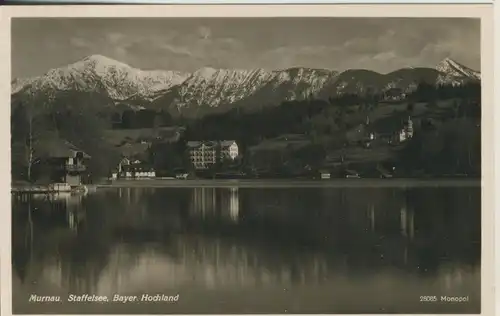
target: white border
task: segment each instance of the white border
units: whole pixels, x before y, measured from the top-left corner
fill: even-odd
[[[500,88],[500,60],[498,57],[500,50],[500,40],[499,36],[500,32],[500,5],[494,5],[494,50],[495,54],[494,67],[494,112],[495,122],[500,122],[500,110],[498,106],[500,103],[500,93],[496,90]],[[500,197],[495,193],[494,210],[494,232],[495,236],[494,247],[495,254],[494,267],[495,281],[494,286],[496,307],[496,311],[495,315],[500,315],[500,291],[498,287],[500,283],[500,274],[498,271],[498,267],[500,267],[500,251],[498,251],[498,245],[500,245],[500,230],[496,228],[500,227],[500,216],[498,215],[500,211]],[[500,148],[499,144],[500,136],[500,128],[495,125],[494,132],[494,149],[495,147],[494,158],[495,163],[494,170],[494,191],[498,192],[498,186],[500,183]]]
[[[211,4],[245,4],[249,5],[270,4],[281,4],[285,5],[290,4],[345,4],[349,5],[356,4],[378,4],[382,2],[375,0],[313,0],[309,1],[299,0],[235,0],[228,1],[222,0],[101,0],[103,1],[95,0],[14,0],[10,0],[21,4],[26,1],[34,3],[40,2],[42,5],[46,5],[45,1],[53,3],[67,3],[76,2],[92,4],[97,4],[101,3],[110,4],[180,4],[184,5],[189,4],[198,4],[202,5]],[[494,3],[494,0],[406,0],[387,0],[382,3],[388,4],[455,4],[459,3],[464,4],[490,4]]]
[[[493,220],[494,174],[498,175],[498,169],[493,169],[493,140],[494,112],[498,116],[497,102],[493,103],[493,62],[492,37],[493,25],[491,5],[414,5],[386,5],[378,4],[376,5],[255,5],[221,5],[137,6],[16,6],[0,8],[0,39],[3,43],[0,47],[1,60],[0,67],[0,75],[3,79],[0,91],[1,116],[6,122],[1,125],[0,141],[5,148],[10,148],[10,27],[10,17],[73,17],[88,16],[111,17],[164,17],[168,16],[185,17],[203,16],[208,17],[235,16],[239,17],[274,16],[347,16],[356,17],[381,16],[404,17],[452,17],[456,16],[471,17],[482,16],[482,39],[481,49],[482,53],[481,70],[483,81],[482,168],[483,172],[482,255],[482,315],[494,315],[492,291],[493,287]],[[0,179],[2,186],[0,201],[5,203],[0,216],[3,227],[0,231],[1,261],[1,309],[2,315],[11,315],[11,292],[10,211],[10,150],[4,150],[1,155],[0,168],[4,177]]]

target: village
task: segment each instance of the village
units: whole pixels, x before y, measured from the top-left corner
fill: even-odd
[[[284,135],[278,138],[265,141],[249,148],[244,153],[236,140],[199,140],[186,142],[184,155],[186,163],[172,170],[164,171],[156,170],[150,162],[138,159],[132,155],[122,157],[116,168],[112,170],[109,179],[109,181],[143,179],[212,179],[291,178],[314,179],[347,178],[361,178],[362,173],[346,168],[350,163],[346,157],[350,151],[362,150],[364,154],[374,148],[380,150],[392,149],[403,144],[413,137],[413,122],[410,116],[402,122],[401,128],[391,133],[379,134],[371,129],[368,116],[365,123],[358,126],[357,139],[345,144],[347,150],[332,157],[324,157],[320,163],[313,166],[309,165],[295,166],[291,172],[280,170],[279,166],[287,165],[288,160],[283,150],[295,150],[306,147],[312,143],[305,135],[292,134]],[[393,175],[379,164],[375,170],[381,178],[389,178]],[[143,138],[140,142],[150,145]],[[172,143],[172,138],[167,140]],[[179,141],[179,137],[173,141]]]
[[[297,166],[288,172],[281,169],[279,165],[287,166],[288,162],[282,149],[296,149],[310,145],[310,140],[302,135],[285,135],[249,148],[244,153],[236,140],[208,140],[186,141],[183,154],[186,163],[172,170],[157,170],[152,162],[141,158],[145,155],[139,155],[133,150],[124,150],[115,168],[110,171],[107,179],[97,179],[97,182],[113,183],[118,181],[141,180],[235,179],[271,179],[276,178],[287,179],[313,179],[324,180],[336,178],[361,178],[365,175],[351,166],[349,155],[359,151],[365,156],[368,151],[393,150],[413,137],[413,122],[411,117],[401,122],[401,128],[391,133],[377,133],[371,128],[368,116],[365,123],[358,126],[350,142],[345,144],[345,149],[340,151],[335,155],[328,155],[318,164]],[[33,186],[14,186],[12,191],[53,192],[65,192],[84,191],[96,181],[88,171],[87,165],[92,157],[66,140],[52,139],[48,143],[44,143],[44,150],[40,157],[34,157],[35,162],[31,168],[31,175],[43,180]],[[168,134],[150,139],[139,137],[135,140],[135,145],[149,149],[151,155],[152,142],[165,142],[172,144],[179,142],[182,129],[177,129],[173,138]],[[396,166],[377,163],[368,167],[370,172],[366,177],[392,178]],[[121,144],[124,148],[134,146],[134,139]]]

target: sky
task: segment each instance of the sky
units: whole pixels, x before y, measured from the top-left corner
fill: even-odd
[[[384,73],[408,66],[421,67],[433,67],[447,56],[475,70],[480,70],[480,20],[463,18],[305,18],[13,18],[11,28],[12,78],[20,78],[41,75],[51,69],[67,65],[94,54],[103,55],[143,70],[159,69],[192,72],[202,67],[247,69],[258,68],[273,70],[295,67],[321,68],[341,71],[348,69],[368,69]]]

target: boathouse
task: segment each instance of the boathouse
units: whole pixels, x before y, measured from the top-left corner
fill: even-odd
[[[331,172],[328,170],[320,170],[319,172],[320,176],[320,179],[326,180],[331,178]]]
[[[43,142],[44,143],[39,145],[38,156],[40,163],[46,167],[43,168],[47,171],[51,181],[58,183],[67,183],[73,188],[82,184],[82,176],[86,171],[86,163],[91,157],[86,153],[69,142],[62,139],[51,139]]]

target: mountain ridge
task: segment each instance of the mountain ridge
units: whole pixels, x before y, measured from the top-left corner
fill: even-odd
[[[174,113],[182,114],[188,112],[197,113],[224,109],[236,104],[246,106],[264,104],[278,104],[286,100],[298,100],[313,96],[324,98],[345,93],[365,93],[369,91],[381,92],[397,87],[405,93],[415,89],[417,84],[422,81],[435,84],[446,84],[459,85],[469,81],[481,81],[480,73],[447,57],[434,68],[416,67],[406,67],[384,74],[364,69],[350,69],[343,71],[302,67],[292,67],[280,70],[250,69],[218,69],[210,67],[203,67],[191,73],[165,70],[142,70],[102,55],[91,55],[66,66],[49,70],[44,75],[28,78],[16,78],[11,81],[11,93],[13,99],[39,95],[56,95],[61,91],[70,90],[101,93],[121,104],[125,104],[134,109],[147,107],[166,109]]]

